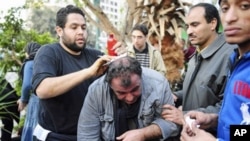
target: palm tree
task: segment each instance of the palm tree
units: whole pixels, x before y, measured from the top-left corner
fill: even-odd
[[[95,5],[87,0],[81,0],[84,4],[83,10],[86,15],[88,20],[99,28],[107,33],[113,33],[118,40],[124,42],[125,44],[130,41],[129,35],[132,28],[135,24],[144,24],[148,27],[149,31],[148,37],[151,44],[158,47],[161,52],[165,64],[167,69],[166,77],[169,81],[171,85],[173,85],[181,80],[181,70],[184,66],[184,61],[183,46],[181,43],[181,30],[185,29],[184,22],[185,10],[185,6],[189,6],[192,4],[178,0],[126,0],[127,4],[127,11],[126,17],[124,23],[126,23],[122,32],[120,32],[115,28],[106,15],[98,5]],[[87,7],[93,12],[96,17],[97,21],[86,11]]]
[[[158,46],[160,50],[163,57],[164,62],[166,66],[167,70],[166,78],[169,80],[172,85],[181,80],[181,70],[184,66],[184,61],[183,46],[181,43],[181,30],[185,28],[184,24],[185,8],[184,6],[188,6],[192,4],[186,3],[181,2],[183,1],[177,0],[148,0],[140,1],[138,0],[136,4],[136,8],[134,12],[133,17],[135,24],[139,23],[148,25],[149,31],[149,39],[152,45]]]

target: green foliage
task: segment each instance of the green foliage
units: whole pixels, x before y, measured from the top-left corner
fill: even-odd
[[[6,93],[4,93],[8,83],[5,79],[5,74],[3,72],[4,66],[2,69],[1,67],[0,74],[0,119],[5,118],[5,117],[3,116],[7,114],[17,118],[19,118],[19,117],[10,111],[8,109],[9,106],[12,106],[16,104],[16,101],[14,100],[8,100],[8,98],[12,93],[13,92],[15,91],[13,90]],[[11,134],[11,131],[7,131],[6,129],[6,132],[10,132]],[[16,129],[18,130],[19,128],[17,127]]]
[[[26,45],[30,42],[36,42],[42,45],[53,42],[55,42],[57,39],[51,35],[51,34],[48,29],[45,33],[46,29],[43,33],[40,33],[34,29],[28,29],[24,27],[24,21],[20,17],[21,10],[24,10],[24,7],[19,7],[17,8],[11,8],[6,16],[4,16],[4,22],[0,24],[0,68],[1,68],[0,72],[1,78],[4,78],[6,72],[15,72],[19,73],[21,68],[21,66],[25,58],[25,49]],[[0,109],[6,109],[6,107],[11,106],[11,105],[16,103],[16,101],[11,101],[13,102],[0,102]],[[15,89],[18,95],[21,95],[21,85],[22,83],[20,79],[18,79],[15,86],[16,86]],[[24,118],[23,116],[20,120],[19,124],[14,128],[17,130],[21,127],[22,127],[24,122]],[[2,96],[0,96],[0,101],[10,94],[9,93]],[[0,92],[5,88],[4,84],[3,86],[0,86]]]
[[[12,64],[18,65],[18,61],[17,63],[15,59],[19,55],[14,53],[17,52],[18,52],[22,49],[16,47],[15,45],[17,38],[21,34],[22,30],[22,28],[23,20],[15,17],[20,16],[20,9],[22,8],[12,8],[7,12],[10,14],[4,17],[5,21],[4,23],[0,23],[0,36],[3,38],[0,38],[0,51],[1,61],[0,66],[4,65],[3,64],[7,65],[6,69],[11,69],[10,71],[12,71],[13,67],[12,69]],[[5,72],[8,70],[4,70]]]
[[[35,30],[33,29],[27,30],[24,26],[24,21],[20,17],[21,10],[25,10],[22,6],[17,8],[11,8],[8,12],[8,13],[4,18],[4,22],[0,24],[0,68],[4,68],[2,73],[11,72],[19,72],[23,61],[24,61],[25,57],[25,49],[26,45],[30,42],[36,42],[41,44],[41,45],[53,42],[55,42],[57,39],[50,34],[49,32],[39,33]],[[18,95],[20,95],[21,85],[21,83],[20,78],[17,83],[16,88]]]
[[[30,21],[30,23],[29,27],[33,29],[34,29],[41,34],[48,32],[55,37],[56,37],[55,27],[56,23],[56,13],[59,8],[54,6],[55,7],[41,6],[43,7],[35,8],[31,8],[31,13],[28,20]],[[37,22],[38,21],[40,22]]]
[[[3,92],[7,85],[7,81],[4,83],[0,84],[0,93],[4,95],[1,95],[0,98],[0,117],[1,119],[1,115],[4,114],[8,113],[14,116],[15,116],[15,115],[8,111],[7,108],[8,107],[16,104],[16,101],[8,101],[4,102],[6,98],[10,95],[11,95],[14,90],[7,93],[3,93]],[[4,79],[3,81],[4,77],[1,77],[0,80],[0,82],[4,81]]]

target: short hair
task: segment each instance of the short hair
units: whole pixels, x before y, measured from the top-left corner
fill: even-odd
[[[209,23],[215,18],[217,20],[216,31],[217,32],[219,32],[219,29],[221,22],[219,14],[219,12],[215,6],[211,4],[207,3],[199,3],[195,5],[194,5],[190,8],[190,12],[193,8],[199,7],[203,7],[205,11],[204,19],[205,18],[207,22],[208,23]]]
[[[82,15],[85,19],[85,15],[81,9],[75,6],[71,5],[67,5],[66,7],[62,8],[57,12],[56,19],[56,26],[58,26],[62,28],[64,28],[67,21],[67,16],[72,13],[76,13]]]
[[[141,31],[146,37],[148,33],[148,29],[145,25],[141,24],[138,24],[134,26],[132,30],[132,33],[134,30],[138,30]]]
[[[141,65],[140,65],[139,61],[138,61],[134,58],[127,56],[125,57],[123,57],[114,61],[110,64],[108,69],[106,73],[105,79],[106,83],[107,81],[110,85],[113,78],[121,77],[121,85],[125,87],[127,87],[131,84],[130,75],[132,74],[136,74],[140,77],[141,77],[142,71]]]

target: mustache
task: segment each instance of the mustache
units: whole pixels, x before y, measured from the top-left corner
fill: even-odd
[[[188,37],[190,38],[194,38],[197,37],[193,34],[188,34]]]

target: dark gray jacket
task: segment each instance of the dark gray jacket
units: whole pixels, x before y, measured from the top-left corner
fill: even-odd
[[[223,34],[220,34],[217,39],[198,55],[198,52],[191,58],[188,64],[188,68],[183,84],[183,88],[181,91],[175,92],[178,98],[182,99],[182,105],[183,111],[186,111],[198,109],[198,110],[211,113],[218,112],[223,93],[223,86],[225,82],[227,74],[229,70],[229,56],[234,51],[232,50],[238,46],[234,45],[230,45],[226,43],[225,39]],[[192,76],[195,70],[196,64],[199,58],[200,55],[201,62],[200,66],[196,75]]]

